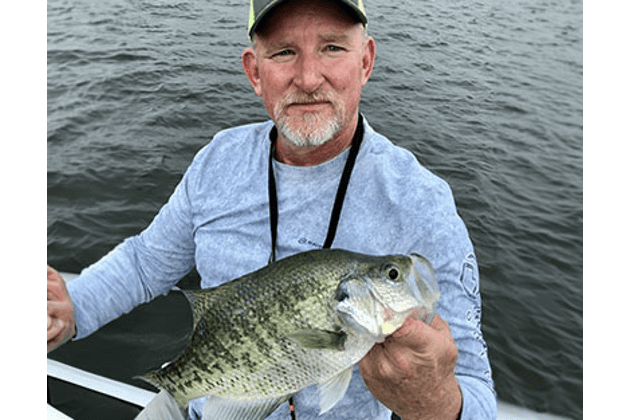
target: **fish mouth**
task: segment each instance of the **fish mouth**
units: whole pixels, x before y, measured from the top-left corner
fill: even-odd
[[[403,325],[408,316],[412,314],[415,309],[415,307],[403,312],[398,312],[383,303],[371,292],[375,307],[375,312],[377,319],[376,323],[377,327],[376,331],[373,334],[378,342],[383,342],[386,338],[388,336],[394,332]]]
[[[363,276],[345,281],[338,288],[334,298],[337,311],[343,323],[353,329],[371,337],[377,342],[382,342],[389,335],[401,327],[410,316],[430,324],[435,314],[439,293],[432,267],[426,259],[416,254],[411,254],[411,262],[403,275],[404,281],[396,286],[378,286],[370,276]]]
[[[352,329],[368,336],[370,336],[379,342],[380,330],[376,317],[380,304],[369,287],[367,287],[365,279],[353,279],[340,284],[335,296],[335,304],[337,312],[343,323]]]

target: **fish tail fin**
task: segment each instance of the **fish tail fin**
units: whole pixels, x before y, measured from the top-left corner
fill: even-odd
[[[156,397],[152,399],[138,415],[134,420],[185,420],[187,417],[186,413],[169,393],[165,390],[161,390]]]

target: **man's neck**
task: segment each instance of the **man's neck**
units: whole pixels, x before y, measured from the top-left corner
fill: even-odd
[[[280,162],[294,166],[313,166],[318,165],[334,158],[351,146],[353,138],[358,122],[358,113],[349,125],[348,124],[333,138],[319,146],[296,146],[284,137],[278,132],[277,137],[275,158]]]

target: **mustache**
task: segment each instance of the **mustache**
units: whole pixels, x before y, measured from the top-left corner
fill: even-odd
[[[288,94],[282,101],[282,107],[285,108],[292,105],[310,104],[314,103],[329,102],[333,103],[336,101],[336,97],[334,93],[322,91],[316,91],[312,93],[296,92]]]

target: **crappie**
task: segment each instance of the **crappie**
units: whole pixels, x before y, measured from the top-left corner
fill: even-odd
[[[203,420],[256,420],[265,418],[292,395],[313,384],[319,384],[321,413],[329,410],[343,397],[350,381],[353,367],[371,348],[402,325],[408,316],[415,312],[429,324],[435,312],[439,292],[430,263],[419,255],[370,256],[342,250],[321,249],[294,255],[218,287],[186,293],[193,308],[194,326],[190,344],[176,360],[143,378],[171,395],[183,413],[190,400],[208,396],[203,412]],[[165,418],[164,400],[174,408],[173,400],[162,392],[137,418]],[[161,412],[161,417],[153,417],[150,412]]]

